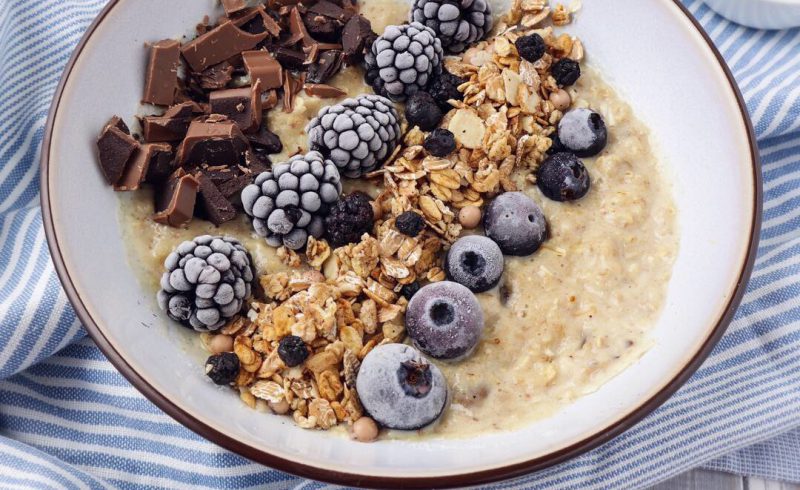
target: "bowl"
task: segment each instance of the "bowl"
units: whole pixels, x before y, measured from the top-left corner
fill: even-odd
[[[112,0],[87,32],[70,61],[52,104],[42,155],[42,199],[45,227],[55,266],[77,314],[105,355],[145,396],[178,421],[208,439],[257,462],[298,475],[341,484],[386,487],[446,487],[494,481],[538,470],[589,450],[623,432],[663,402],[695,371],[725,330],[741,298],[753,263],[759,226],[761,186],[755,141],[744,105],[728,69],[706,35],[679,2],[670,0],[612,0],[585,2],[570,30],[584,40],[590,61],[628,99],[639,117],[648,125],[674,187],[681,239],[664,311],[653,330],[654,346],[635,364],[597,390],[548,417],[522,429],[466,439],[387,440],[365,445],[338,435],[299,429],[289,420],[252,411],[227,390],[212,388],[199,369],[199,356],[158,310],[151,291],[143,289],[127,262],[117,216],[118,198],[105,184],[96,168],[94,141],[99,130],[111,114],[129,115],[137,112],[146,57],[144,42],[182,35],[217,4],[209,0]]]

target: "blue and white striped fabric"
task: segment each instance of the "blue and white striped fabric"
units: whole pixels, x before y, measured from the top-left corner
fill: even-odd
[[[319,488],[325,485],[296,478],[257,465],[207,442],[170,419],[133,389],[112,367],[85,334],[61,290],[47,252],[38,204],[38,156],[49,100],[71,50],[106,0],[0,0],[0,349],[0,488]],[[713,14],[700,0],[685,1],[721,49],[741,85],[759,137],[765,186],[763,237],[750,289],[733,324],[708,361],[685,386],[662,407],[626,434],[583,456],[540,473],[492,488],[631,488],[651,484],[698,465],[734,472],[800,481],[800,301],[800,30],[758,31],[734,25]]]

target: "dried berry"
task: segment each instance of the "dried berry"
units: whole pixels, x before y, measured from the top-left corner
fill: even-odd
[[[206,374],[216,385],[227,385],[233,382],[238,375],[240,364],[239,358],[233,352],[226,352],[210,356],[206,362],[205,369]]]
[[[303,363],[309,355],[308,349],[303,339],[297,336],[291,335],[280,340],[278,348],[278,354],[281,360],[289,367],[294,367]]]
[[[402,296],[409,300],[419,291],[421,287],[417,281],[413,282],[402,286],[400,292]]]
[[[325,220],[326,236],[332,247],[339,247],[358,242],[363,234],[371,231],[373,224],[374,215],[369,196],[365,193],[356,191],[342,198],[331,210]]]
[[[467,81],[445,70],[440,75],[433,78],[426,90],[433,98],[437,103],[443,112],[449,112],[453,107],[447,102],[450,100],[462,101],[464,97],[463,93],[458,90],[459,86]]]
[[[395,223],[397,230],[406,235],[412,237],[416,237],[424,227],[425,223],[421,215],[413,211],[407,211],[397,216]]]
[[[431,134],[427,136],[423,144],[423,146],[427,152],[433,156],[440,157],[445,157],[454,151],[456,147],[456,144],[454,135],[450,130],[439,128],[434,130]]]
[[[439,125],[443,117],[441,110],[432,96],[426,92],[418,92],[408,98],[405,117],[411,126],[417,126],[424,131],[430,131]]]
[[[572,85],[577,81],[581,74],[579,63],[566,57],[554,63],[551,68],[551,73],[559,86],[568,86]]]
[[[520,57],[532,63],[540,59],[546,51],[546,45],[542,37],[538,34],[536,33],[518,38],[515,44]]]

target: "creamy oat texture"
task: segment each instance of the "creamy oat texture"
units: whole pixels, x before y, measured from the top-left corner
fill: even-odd
[[[550,227],[550,238],[538,253],[524,258],[506,257],[505,276],[497,289],[478,295],[486,316],[486,332],[473,356],[457,364],[438,363],[451,386],[451,405],[440,422],[422,432],[436,436],[459,437],[518,427],[544,417],[580,396],[593,391],[636,360],[650,347],[649,332],[660,315],[677,250],[676,212],[671,195],[671,187],[651,147],[648,130],[637,120],[628,104],[592,70],[586,70],[576,86],[579,97],[574,106],[588,106],[602,114],[608,126],[609,144],[599,157],[584,160],[593,182],[588,196],[572,204],[546,200],[535,186],[524,185],[525,192],[541,205]],[[196,218],[187,229],[168,228],[152,222],[152,193],[142,191],[122,194],[119,216],[131,263],[150,290],[156,292],[164,258],[180,242],[202,234],[230,235],[240,239],[253,255],[260,275],[286,269],[273,250],[252,233],[245,216],[217,228]],[[286,152],[272,157],[275,163],[307,145],[304,126],[322,106],[337,102],[333,99],[314,99],[301,94],[292,115],[273,110],[268,117],[268,126],[282,138]],[[364,2],[363,10],[379,33],[387,23],[401,22],[407,15],[407,5],[382,0]],[[349,68],[331,82],[353,95],[371,91],[362,83],[361,72]],[[349,182],[346,193],[356,187],[364,189],[365,182]]]

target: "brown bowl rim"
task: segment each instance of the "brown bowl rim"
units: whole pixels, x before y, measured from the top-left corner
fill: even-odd
[[[251,460],[281,471],[303,477],[342,485],[379,488],[448,488],[489,483],[521,476],[547,468],[589,451],[609,441],[637,423],[663,403],[689,379],[711,352],[732,320],[744,294],[755,262],[761,222],[762,184],[760,162],[754,130],[742,95],[726,62],[704,29],[679,0],[664,0],[674,3],[701,35],[720,65],[736,98],[742,118],[747,130],[752,162],[754,193],[753,215],[746,259],[741,269],[735,290],[713,330],[694,357],[659,391],[626,416],[600,432],[552,453],[515,464],[474,472],[432,477],[395,477],[371,476],[323,469],[282,458],[247,445],[198,420],[172,402],[144,380],[112,345],[89,313],[77,291],[67,270],[55,230],[49,193],[50,150],[54,120],[60,104],[66,82],[89,39],[111,11],[122,0],[110,0],[86,31],[69,60],[56,90],[48,116],[41,156],[41,180],[40,185],[43,225],[55,268],[69,300],[89,334],[107,358],[133,386],[158,407],[181,424],[210,441]]]

